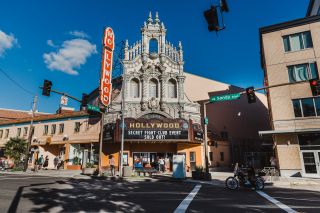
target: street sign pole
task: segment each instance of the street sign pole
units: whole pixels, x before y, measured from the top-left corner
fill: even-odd
[[[124,142],[124,134],[125,126],[124,122],[125,106],[125,81],[123,77],[122,84],[122,115],[122,119],[121,123],[122,127],[121,126],[122,131],[121,138],[121,143],[120,158],[120,162],[119,177],[123,177],[123,158]]]
[[[36,111],[37,97],[38,99],[37,95],[35,96],[34,97],[32,112],[32,115],[29,128],[28,142],[27,143],[26,153],[24,165],[24,172],[26,172],[28,168],[28,162],[30,154],[30,149],[32,140],[33,126],[33,121],[35,114]],[[35,168],[35,159],[33,160],[34,164],[33,164]]]
[[[204,152],[205,160],[205,167],[206,173],[209,173],[209,169],[208,154],[208,148],[207,131],[207,127],[208,123],[206,122],[204,122],[204,150],[205,154]],[[211,102],[204,102],[203,106],[204,112],[204,119],[206,119],[206,105],[210,103]]]
[[[105,115],[102,111],[101,113],[101,128],[100,133],[99,148],[99,176],[102,176],[102,152],[103,154],[102,150],[103,140],[104,122],[104,115]]]

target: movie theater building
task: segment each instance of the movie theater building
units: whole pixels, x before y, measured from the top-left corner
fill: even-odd
[[[135,159],[140,159],[144,163],[151,163],[155,161],[160,157],[172,159],[173,155],[178,154],[185,155],[186,159],[186,163],[189,168],[203,165],[202,142],[203,135],[200,123],[201,118],[200,113],[200,105],[189,100],[186,96],[184,90],[184,82],[186,77],[184,73],[184,66],[182,45],[180,41],[178,47],[174,47],[171,43],[166,40],[166,34],[167,30],[159,18],[157,13],[154,20],[150,12],[148,19],[141,29],[141,39],[130,46],[127,40],[125,46],[123,63],[124,65],[123,78],[119,79],[114,79],[113,86],[112,103],[109,111],[105,117],[105,134],[103,146],[103,166],[108,166],[108,161],[110,154],[114,157],[118,166],[120,161],[121,129],[120,114],[122,101],[124,101],[124,115],[125,119],[124,134],[124,164],[132,166]],[[94,90],[91,94],[93,104],[97,104],[98,96],[98,90]]]

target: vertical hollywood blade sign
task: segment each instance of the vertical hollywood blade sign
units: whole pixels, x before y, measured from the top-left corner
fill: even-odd
[[[105,29],[104,34],[103,43],[102,64],[101,70],[100,89],[100,98],[101,102],[104,106],[108,106],[109,105],[111,101],[112,85],[111,81],[112,77],[112,64],[113,60],[114,40],[114,35],[113,30],[109,27]]]

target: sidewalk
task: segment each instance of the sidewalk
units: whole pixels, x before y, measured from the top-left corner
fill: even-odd
[[[2,173],[3,174],[18,175],[35,176],[45,176],[54,177],[71,178],[75,178],[90,179],[90,177],[85,175],[82,175],[81,172],[83,171],[79,170],[39,170],[38,172],[34,172],[28,169],[26,172],[20,171],[0,171],[0,177]]]
[[[189,182],[207,184],[219,186],[225,186],[225,181],[229,176],[233,176],[233,172],[211,172],[212,180],[210,181],[206,181],[192,180],[191,173],[187,173],[186,176],[187,178],[184,180],[179,180],[172,178],[172,173],[165,173],[157,174],[151,177],[147,176],[140,176],[124,177],[123,180],[130,182],[137,182],[141,181],[150,182],[164,181],[185,182]],[[0,177],[2,173],[3,174],[17,175],[32,176],[39,176],[60,177],[65,178],[88,179],[94,178],[97,176],[93,176],[93,177],[81,174],[82,170],[40,170],[36,173],[28,169],[27,172],[17,171],[12,172],[8,171],[0,171]],[[265,178],[267,179],[266,184],[267,186],[282,187],[311,187],[320,188],[320,179],[311,178],[291,177],[280,177],[276,179],[278,180],[270,181],[270,178]],[[106,179],[111,180],[118,180],[121,179],[117,176],[113,177],[109,176],[105,176]]]

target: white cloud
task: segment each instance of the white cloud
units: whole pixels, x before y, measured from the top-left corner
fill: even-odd
[[[83,38],[89,38],[89,35],[82,31],[75,30],[73,31],[69,31],[69,34],[76,37]]]
[[[43,54],[44,61],[46,64],[48,69],[61,71],[73,75],[77,75],[79,74],[77,70],[82,65],[86,63],[88,57],[89,57],[93,54],[97,53],[96,45],[92,44],[87,40],[83,39],[74,39],[68,40],[63,42],[62,46],[56,52],[52,52]]]
[[[58,47],[58,46],[54,44],[52,40],[47,40],[47,45],[52,47],[56,47],[54,48]]]
[[[0,30],[0,57],[3,56],[3,55],[7,49],[11,49],[16,43],[17,45],[17,39],[13,36],[15,35],[11,34],[9,35],[4,32]]]

